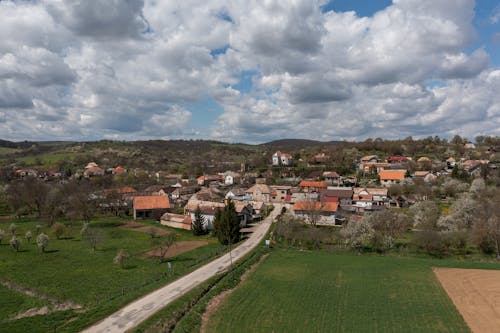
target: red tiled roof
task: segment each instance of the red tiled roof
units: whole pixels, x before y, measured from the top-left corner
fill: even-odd
[[[315,210],[325,212],[336,212],[338,208],[338,202],[327,202],[305,201],[299,201],[294,203],[293,210],[296,211],[310,211]]]
[[[170,204],[169,201],[168,196],[138,196],[134,197],[134,209],[144,210],[155,209],[166,209],[170,208]]]
[[[387,158],[387,161],[391,163],[392,162],[404,162],[408,161],[408,158],[404,156],[391,156]]]
[[[113,172],[116,174],[120,174],[125,172],[125,169],[122,167],[121,166],[117,166],[117,167],[113,169]]]
[[[380,176],[380,180],[402,180],[405,178],[406,170],[382,170],[384,171],[380,171],[379,176]]]
[[[312,181],[304,180],[300,182],[299,186],[302,187],[306,187],[323,188],[327,188],[327,183],[322,181]]]

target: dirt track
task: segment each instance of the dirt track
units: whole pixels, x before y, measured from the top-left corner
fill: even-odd
[[[475,333],[500,333],[500,270],[459,269],[451,268],[434,268],[433,270],[442,285],[470,328]]]

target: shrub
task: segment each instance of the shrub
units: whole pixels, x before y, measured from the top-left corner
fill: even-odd
[[[10,245],[14,250],[19,251],[21,243],[19,239],[15,236],[12,236],[11,240],[10,241]]]
[[[31,231],[27,231],[25,234],[25,239],[26,239],[28,243],[30,243],[32,238],[32,234]]]
[[[65,232],[65,228],[64,224],[60,223],[55,223],[54,225],[53,223],[52,229],[57,239],[60,239],[61,237]]]
[[[46,247],[47,247],[49,242],[49,238],[46,234],[42,233],[38,235],[36,240],[39,248],[42,252],[45,252]]]

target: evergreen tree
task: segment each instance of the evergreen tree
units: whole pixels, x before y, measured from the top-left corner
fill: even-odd
[[[240,224],[234,204],[230,199],[228,201],[223,210],[218,210],[214,217],[214,232],[221,244],[225,245],[229,244],[233,244],[237,243],[240,239]]]
[[[192,223],[192,228],[193,234],[197,236],[201,235],[205,235],[207,232],[205,228],[205,218],[203,217],[199,206],[198,206],[195,212],[194,216],[194,220]]]

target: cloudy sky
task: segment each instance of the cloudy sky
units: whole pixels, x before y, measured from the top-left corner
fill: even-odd
[[[0,138],[14,140],[84,140],[117,139],[122,140],[190,138],[256,143],[282,138],[307,138],[320,140],[421,137],[431,135],[449,137],[456,133],[472,138],[477,135],[500,135],[500,3],[496,0],[369,0],[234,0],[230,1],[208,0],[39,0],[35,1],[0,1]]]

